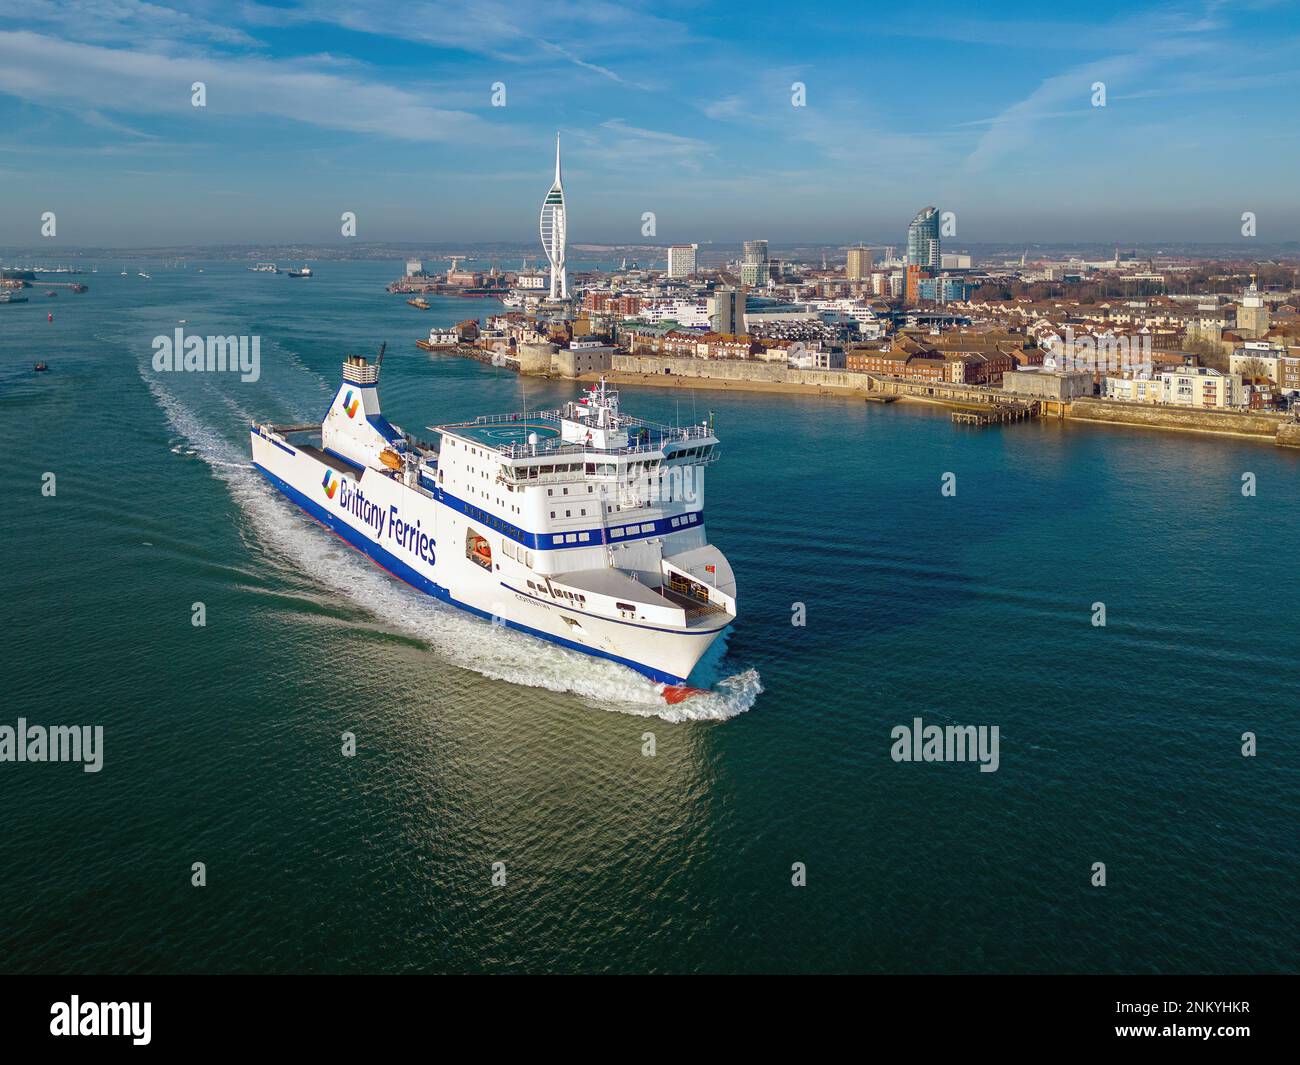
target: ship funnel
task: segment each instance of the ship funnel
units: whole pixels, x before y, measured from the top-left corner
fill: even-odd
[[[388,448],[403,449],[401,435],[387,420],[382,413],[377,385],[382,359],[387,346],[383,344],[373,364],[362,356],[348,355],[343,362],[341,383],[322,422],[322,447],[359,465],[375,465],[382,451]]]

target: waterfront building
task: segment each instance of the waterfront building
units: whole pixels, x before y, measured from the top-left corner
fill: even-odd
[[[1279,361],[1279,376],[1278,383],[1283,392],[1295,394],[1300,394],[1300,348],[1293,348]]]
[[[844,351],[832,349],[824,350],[806,350],[790,353],[788,357],[788,363],[791,368],[814,370],[842,370],[846,368],[846,357]]]
[[[1163,402],[1174,405],[1214,408],[1233,408],[1243,406],[1245,402],[1242,381],[1237,377],[1205,366],[1183,366],[1176,370],[1162,373],[1158,375],[1163,384]]]
[[[1285,349],[1263,341],[1247,341],[1241,347],[1235,348],[1229,359],[1229,370],[1232,374],[1244,377],[1265,377],[1275,384],[1282,384],[1282,365],[1286,357]]]
[[[565,263],[567,236],[566,209],[561,176],[560,138],[557,132],[556,145],[555,179],[543,202],[539,225],[542,244],[550,266],[549,296],[551,300],[566,300],[568,296],[566,267]]]
[[[1052,371],[1038,366],[1005,371],[1002,380],[1002,386],[1004,390],[1027,398],[1068,402],[1080,397],[1091,396],[1094,390],[1094,376],[1091,370]]]
[[[696,258],[697,244],[680,244],[671,246],[668,250],[667,265],[667,273],[670,278],[687,278],[693,276],[696,271]]]
[[[1105,398],[1127,402],[1150,403],[1159,403],[1164,401],[1164,382],[1160,378],[1126,377],[1107,376],[1102,382],[1102,393]]]

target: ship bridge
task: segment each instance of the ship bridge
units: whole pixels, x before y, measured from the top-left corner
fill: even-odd
[[[717,439],[708,425],[666,426],[620,413],[617,390],[608,388],[603,379],[580,398],[554,410],[484,416],[472,422],[427,427],[432,431],[456,436],[472,445],[492,450],[506,463],[534,466],[562,457],[576,462],[587,456],[606,465],[611,458],[652,455],[664,460],[712,461],[716,456]]]

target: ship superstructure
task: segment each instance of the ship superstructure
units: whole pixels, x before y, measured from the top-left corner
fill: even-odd
[[[718,458],[719,443],[709,424],[668,427],[623,414],[617,392],[602,382],[560,409],[495,415],[464,423],[430,426],[440,444],[419,442],[385,420],[378,398],[379,361],[350,356],[343,366],[343,378],[316,437],[316,426],[254,426],[251,438],[254,464],[283,494],[406,583],[472,612],[585,653],[615,660],[667,685],[682,685],[711,642],[736,618],[736,588],[731,566],[705,534],[703,470]]]

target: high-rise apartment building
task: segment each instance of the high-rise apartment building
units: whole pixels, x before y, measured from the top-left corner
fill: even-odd
[[[929,206],[918,213],[908,227],[907,234],[907,265],[929,270],[941,269],[941,254],[939,224],[939,213],[935,207]]]
[[[667,269],[669,278],[687,278],[693,276],[696,271],[696,258],[697,244],[680,244],[671,246],[668,250]]]
[[[865,280],[870,274],[873,263],[871,249],[864,246],[860,246],[848,249],[847,256],[845,277],[849,280]]]
[[[745,332],[744,316],[745,306],[743,293],[732,287],[717,287],[709,299],[710,327],[713,332],[730,335],[739,335]]]

